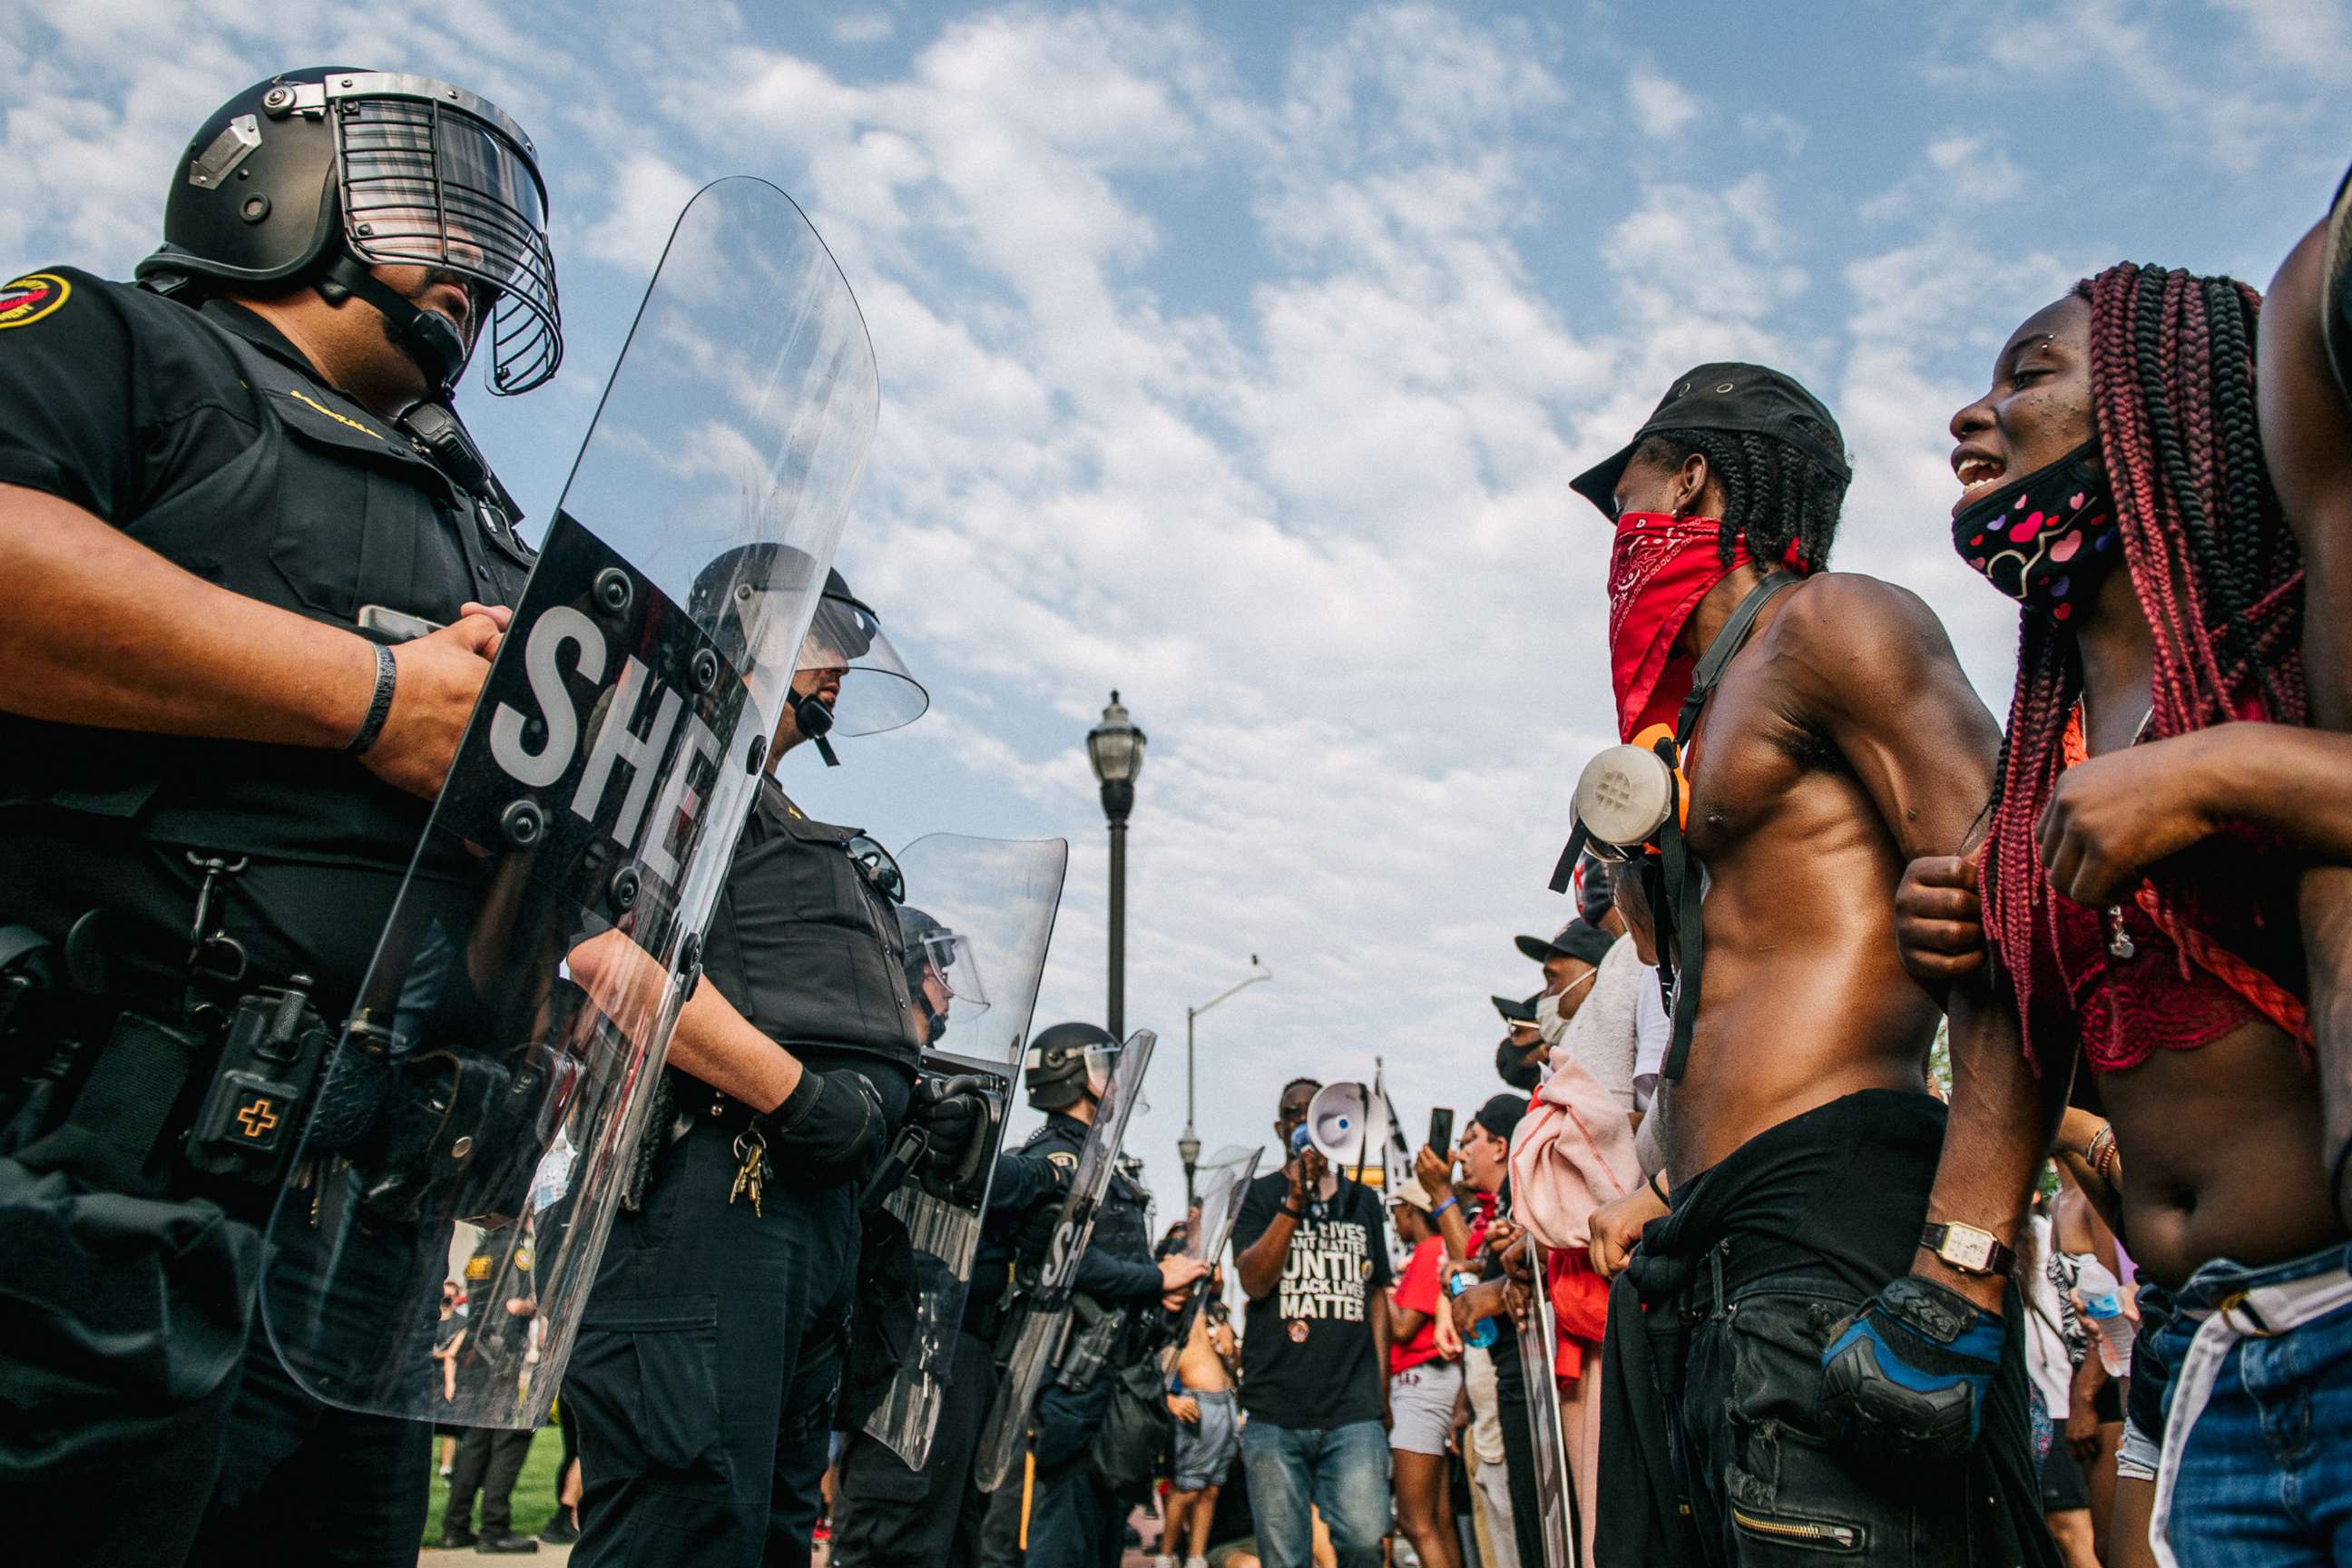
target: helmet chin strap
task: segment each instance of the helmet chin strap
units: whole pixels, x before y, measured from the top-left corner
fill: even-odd
[[[314,285],[320,295],[335,306],[354,296],[376,309],[386,320],[394,344],[415,364],[436,396],[446,397],[453,391],[465,369],[470,350],[457,327],[437,312],[422,309],[375,277],[366,265],[346,250],[339,252]]]
[[[793,693],[792,699],[796,724],[803,737],[813,742],[827,767],[838,767],[840,763],[826,736],[834,722],[833,711],[815,695]]]

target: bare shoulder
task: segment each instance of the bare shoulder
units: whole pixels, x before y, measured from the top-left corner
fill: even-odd
[[[1938,617],[1916,594],[1896,584],[1861,574],[1824,573],[1805,579],[1788,591],[1769,632],[1777,653],[1834,668],[1864,660],[1911,668],[1940,662],[1959,668],[1948,636]]]

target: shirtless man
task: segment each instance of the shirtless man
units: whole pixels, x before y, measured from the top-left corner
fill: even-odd
[[[1617,524],[1610,576],[1612,655],[1622,735],[1675,724],[1697,665],[1727,626],[1737,648],[1683,738],[1688,852],[1705,871],[1703,973],[1684,974],[1676,1018],[1688,1041],[1664,1131],[1672,1214],[1645,1233],[1612,1303],[1599,1556],[1603,1561],[1709,1564],[1766,1560],[1793,1542],[1900,1563],[2052,1562],[2028,1447],[2028,1405],[2021,1351],[2004,1331],[2005,1265],[2045,1131],[2030,1073],[2001,1009],[1957,985],[1950,997],[1959,1094],[1991,1094],[2022,1112],[1948,1145],[1925,1063],[1941,1009],[1898,963],[1894,891],[1906,864],[1918,854],[1955,852],[1991,793],[1999,731],[1969,686],[1935,616],[1911,593],[1859,574],[1822,575],[1850,473],[1828,410],[1789,376],[1745,363],[1695,367],[1623,449],[1575,482]],[[1593,1260],[1608,1272],[1668,1205],[1648,1188],[1595,1215]],[[1687,950],[1666,926],[1697,919],[1696,897],[1673,900],[1653,854],[1640,880],[1667,958]]]
[[[1166,1510],[1160,1568],[1175,1568],[1181,1555],[1183,1568],[1204,1568],[1218,1494],[1239,1447],[1233,1372],[1237,1347],[1224,1300],[1222,1266],[1212,1268],[1204,1307],[1192,1318],[1186,1342],[1178,1354],[1174,1370],[1177,1390],[1168,1396],[1169,1411],[1177,1422],[1172,1483]]]

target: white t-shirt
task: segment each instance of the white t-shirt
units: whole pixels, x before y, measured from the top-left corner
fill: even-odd
[[[1672,1037],[1672,1021],[1660,994],[1658,973],[1655,966],[1640,964],[1636,963],[1643,979],[1637,1000],[1637,1044],[1632,1084],[1636,1108],[1648,1111]],[[1631,948],[1630,939],[1620,944]]]
[[[1637,1063],[1639,994],[1644,985],[1654,991],[1654,973],[1640,963],[1631,937],[1622,937],[1605,952],[1580,1006],[1569,1024],[1560,1044],[1628,1112],[1635,1108],[1634,1076]]]

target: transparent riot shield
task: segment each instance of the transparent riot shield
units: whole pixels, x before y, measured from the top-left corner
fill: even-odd
[[[1263,1149],[1227,1145],[1196,1168],[1197,1217],[1190,1224],[1183,1254],[1215,1268],[1226,1246],[1264,1152]],[[1192,1286],[1163,1357],[1163,1370],[1171,1373],[1206,1300],[1210,1281],[1205,1277]]]
[[[1528,1245],[1535,1285],[1528,1320],[1517,1329],[1517,1342],[1528,1395],[1527,1402],[1535,1463],[1537,1501],[1547,1563],[1561,1568],[1580,1568],[1580,1534],[1554,1373],[1557,1346],[1557,1321],[1549,1288],[1546,1251],[1529,1237]]]
[[[917,1470],[926,1466],[955,1351],[996,1161],[1001,1149],[1066,868],[1067,844],[1061,839],[1019,842],[935,835],[915,841],[897,858],[907,897],[899,913],[907,939],[909,987],[932,1030],[922,1068],[927,1095],[971,1097],[979,1119],[977,1132],[958,1151],[931,1150],[918,1126],[902,1137],[884,1205],[906,1226],[914,1254],[918,1292],[915,1345],[863,1427]]]
[[[531,1427],[547,1415],[607,1235],[626,1161],[756,783],[870,442],[877,408],[877,373],[859,310],[835,261],[792,200],[766,183],[738,177],[705,187],[681,215],[566,487],[353,1010],[316,1082],[302,1142],[271,1222],[262,1312],[275,1350],[303,1389],[333,1405],[465,1426]],[[440,1285],[469,1244],[466,1332],[436,1356]]]
[[[1003,1377],[984,1426],[975,1463],[974,1479],[981,1490],[992,1492],[1003,1485],[1027,1445],[1031,1418],[1047,1377],[1055,1371],[1072,1318],[1072,1291],[1079,1262],[1091,1237],[1095,1221],[1115,1171],[1126,1125],[1137,1104],[1156,1041],[1155,1033],[1139,1030],[1120,1047],[1034,1283],[1019,1303]]]

